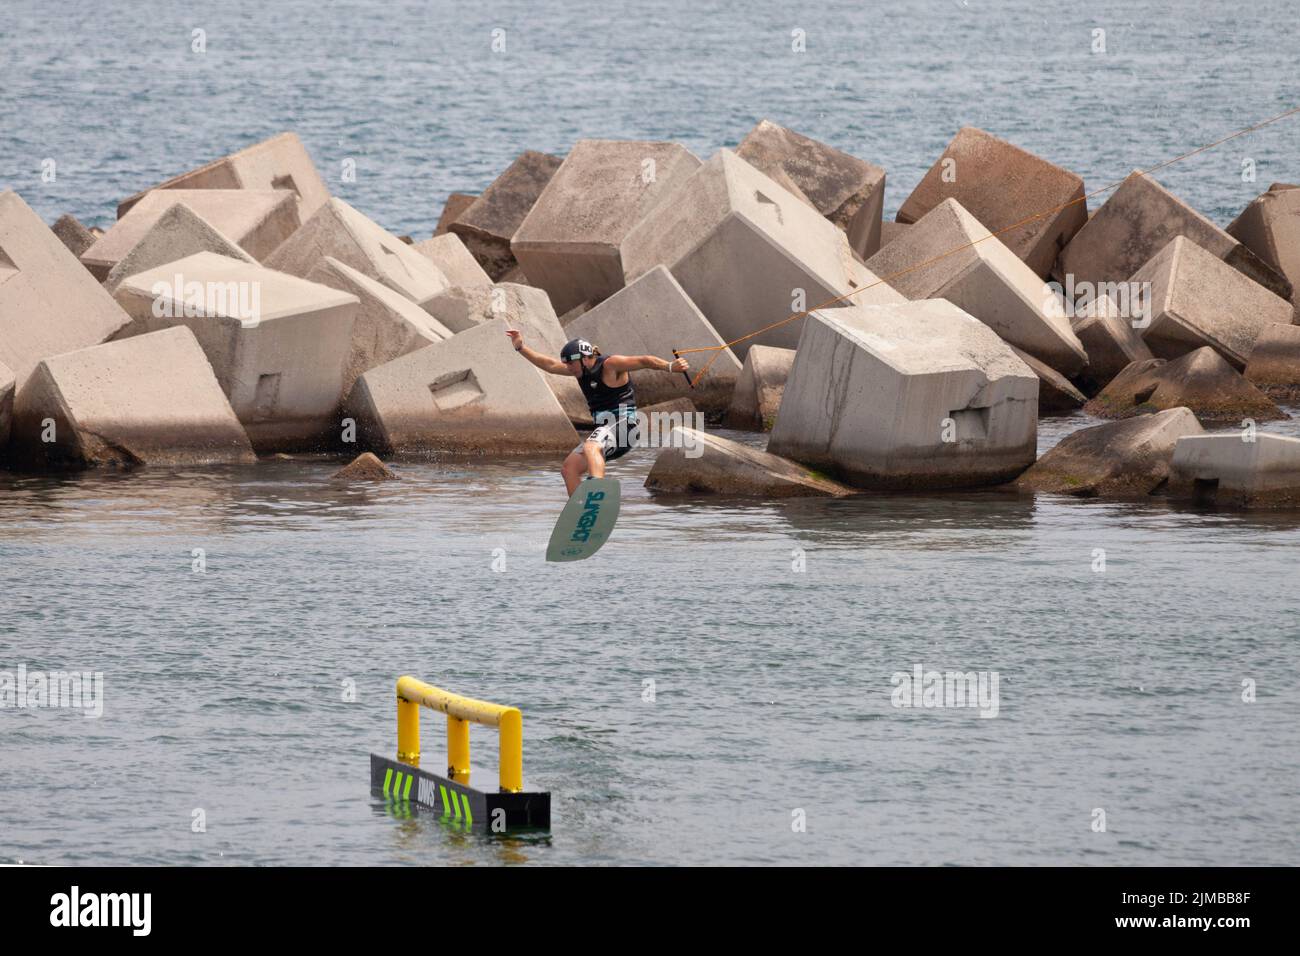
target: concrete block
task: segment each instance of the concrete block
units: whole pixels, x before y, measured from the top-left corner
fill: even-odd
[[[756,345],[748,351],[725,418],[726,427],[745,430],[772,430],[789,374],[795,358],[795,350]]]
[[[664,202],[629,233],[622,246],[627,281],[631,282],[658,265],[664,265],[741,360],[753,344],[795,347],[803,319],[794,320],[742,342],[734,341],[801,311],[853,292],[853,305],[901,300],[885,283],[867,288],[877,277],[854,258],[843,231],[729,150],[720,150]]]
[[[360,301],[351,333],[351,346],[345,365],[340,399],[349,394],[357,378],[366,371],[433,343],[450,338],[453,333],[427,312],[397,292],[332,257],[325,257],[308,275],[307,280],[354,296]]]
[[[507,322],[495,319],[369,371],[359,378],[345,407],[357,419],[363,439],[382,455],[422,456],[443,453],[492,455],[568,453],[578,442],[578,435],[540,372],[514,353],[505,334]]]
[[[65,214],[58,219],[51,228],[55,234],[74,256],[78,257],[95,242],[96,238],[83,224],[70,214]]]
[[[447,228],[459,237],[494,282],[498,281],[517,263],[511,249],[511,240],[562,163],[561,157],[530,150],[523,153],[467,208]]]
[[[670,446],[659,452],[644,485],[655,493],[684,494],[710,494],[733,497],[782,498],[795,497],[840,497],[855,493],[855,489],[839,483],[794,462],[706,432],[687,428],[675,428],[671,434]]]
[[[3,450],[10,437],[16,378],[12,370],[0,362],[0,457],[3,457]]]
[[[1290,325],[1293,312],[1290,303],[1272,294],[1181,235],[1175,238],[1130,278],[1130,284],[1150,284],[1151,324],[1140,332],[1155,357],[1176,358],[1205,345],[1214,349],[1238,369],[1244,368],[1259,335],[1272,324]]]
[[[1073,330],[1088,354],[1088,364],[1083,374],[1084,383],[1090,394],[1095,394],[1132,362],[1149,360],[1154,357],[1139,333],[1132,325],[1132,320],[1120,316],[1118,310],[1109,298],[1102,298],[1090,312],[1073,323]]]
[[[1155,180],[1134,170],[1061,252],[1056,273],[1061,276],[1073,275],[1076,282],[1121,282],[1127,280],[1178,236],[1184,237],[1283,298],[1290,298],[1289,283],[1236,239],[1176,197]]]
[[[446,202],[433,234],[436,237],[447,233],[450,225],[479,197],[475,195],[462,193],[451,193]]]
[[[332,257],[396,291],[422,307],[437,295],[450,287],[449,281],[433,263],[342,200],[331,199],[264,262],[270,268],[304,278],[326,257]]]
[[[73,467],[249,463],[256,460],[248,440],[195,337],[187,328],[175,328],[65,353],[42,360],[21,389],[15,403],[14,440],[23,459],[40,465]]]
[[[1300,189],[1284,184],[1275,184],[1269,190],[1253,200],[1228,227],[1226,232],[1241,242],[1270,267],[1288,281],[1292,289],[1292,301],[1300,303],[1300,297],[1296,294],[1300,287]]]
[[[1180,407],[1082,429],[1070,434],[1041,458],[1016,481],[1017,487],[1025,490],[1063,494],[1081,497],[1135,497],[1149,494],[1162,486],[1169,474],[1169,466],[1177,441],[1184,436],[1204,434],[1204,430],[1190,408]]]
[[[1012,350],[1035,374],[1039,380],[1038,408],[1040,416],[1047,414],[1057,414],[1081,407],[1087,400],[1085,395],[1064,376],[1026,352],[1011,346]]]
[[[588,339],[606,355],[654,355],[671,361],[673,348],[722,347],[723,340],[666,268],[657,265],[608,299],[570,322],[564,331],[567,336]],[[692,377],[712,358],[712,364],[692,390],[682,374],[644,370],[631,373],[638,404],[652,404],[686,396],[707,414],[721,414],[730,401],[742,366],[730,349],[723,347],[720,351],[687,355],[692,365]]]
[[[1168,490],[1172,497],[1194,497],[1202,502],[1222,506],[1253,507],[1300,507],[1300,438],[1258,432],[1252,442],[1243,441],[1239,434],[1193,435],[1180,439],[1176,445],[1170,467]]]
[[[1247,418],[1262,420],[1288,418],[1286,414],[1211,348],[1203,347],[1176,360],[1155,359],[1131,364],[1119,374],[1094,398],[1085,405],[1085,412],[1100,418],[1124,418],[1139,414],[1185,406],[1191,409],[1204,424],[1237,424]]]
[[[1245,378],[1274,400],[1290,404],[1300,403],[1300,326],[1290,325],[1270,324],[1261,333],[1256,341],[1245,370]]]
[[[806,321],[768,447],[769,452],[800,461],[858,487],[886,489],[954,488],[998,484],[1015,478],[1036,460],[1038,378],[991,329],[944,299],[828,310],[813,313]]]
[[[128,317],[47,226],[14,191],[0,192],[0,361],[13,372],[19,391],[39,361],[48,357],[102,343],[128,323]]]
[[[119,285],[115,298],[133,320],[121,336],[138,335],[179,325],[190,327],[212,366],[217,379],[258,451],[293,451],[329,447],[341,433],[339,410],[346,364],[351,351],[353,325],[359,302],[356,296],[260,266],[204,252],[127,278]]]
[[[957,201],[1042,279],[1047,277],[1060,251],[1088,220],[1082,178],[976,127],[963,127],[898,211],[897,222],[914,223],[949,199]]]
[[[398,480],[398,476],[370,451],[357,456],[354,460],[331,476],[334,479],[357,481],[377,481]]]
[[[555,310],[561,314],[588,299],[603,300],[623,287],[626,269],[621,247],[630,230],[641,221],[701,165],[699,160],[679,144],[667,142],[580,140],[574,147],[546,186],[511,240],[511,250],[532,284],[548,292]]]
[[[297,134],[286,132],[214,161],[129,197],[119,205],[117,213],[119,220],[148,193],[156,189],[288,189],[297,196],[299,221],[305,223],[329,198],[329,192]]]
[[[224,236],[229,237],[256,260],[263,261],[300,227],[294,193],[287,190],[266,190],[168,189],[153,191],[142,198],[81,256],[81,262],[102,282],[123,257],[130,252],[172,206],[183,202]]]
[[[920,218],[908,231],[867,261],[867,267],[911,300],[945,298],[989,326],[1003,339],[1066,376],[1078,375],[1088,359],[1057,300],[1037,274],[955,199],[946,199]]]
[[[167,264],[200,252],[208,252],[249,263],[256,263],[255,259],[235,241],[223,234],[182,201],[171,204],[130,249],[120,256],[104,281],[105,288],[111,293],[129,276]],[[126,223],[132,218],[129,214],[121,223]],[[132,211],[138,214],[141,206]]]
[[[491,286],[492,280],[458,236],[453,234],[444,234],[412,244],[412,248],[435,265],[447,279],[451,286]]]
[[[846,233],[851,249],[865,259],[877,252],[881,243],[881,221],[886,178],[885,170],[827,145],[763,119],[746,136],[736,149],[735,154],[771,178],[778,169],[796,184],[799,194],[805,197],[826,217]]]

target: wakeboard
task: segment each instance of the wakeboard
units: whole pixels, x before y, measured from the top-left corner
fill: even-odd
[[[577,561],[590,557],[602,547],[612,532],[619,513],[620,499],[620,484],[615,478],[591,478],[581,481],[561,513],[550,538],[546,555],[547,562]]]

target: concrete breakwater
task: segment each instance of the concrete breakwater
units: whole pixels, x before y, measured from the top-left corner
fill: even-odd
[[[423,238],[394,235],[330,192],[298,137],[288,132],[141,191],[119,204],[117,222],[98,236],[67,215],[48,228],[15,192],[0,194],[0,466],[24,469],[220,464],[299,450],[405,457],[566,453],[590,420],[574,379],[544,374],[511,351],[507,328],[550,355],[569,337],[589,338],[606,354],[689,355],[693,382],[665,372],[634,373],[642,404],[671,402],[680,420],[646,480],[652,491],[770,497],[1004,485],[1082,495],[1172,494],[1249,505],[1300,505],[1300,441],[1257,430],[1300,390],[1300,329],[1295,324],[1300,265],[1300,188],[1276,183],[1220,228],[1145,174],[1130,174],[1090,215],[1082,178],[975,127],[960,129],[889,223],[882,217],[886,170],[765,120],[738,144],[703,160],[675,142],[580,140],[564,158],[526,151],[476,197],[458,196]],[[1085,405],[1107,425],[1036,460],[1039,414]],[[688,427],[692,414],[771,434],[766,453]],[[1209,424],[1239,426],[1240,434],[1203,435]]]

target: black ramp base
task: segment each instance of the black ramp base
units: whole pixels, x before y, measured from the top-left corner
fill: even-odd
[[[496,833],[528,829],[550,829],[550,792],[515,793],[485,792],[452,781],[444,777],[393,759],[371,754],[371,790],[385,797],[390,803],[433,812],[450,824],[475,831]]]

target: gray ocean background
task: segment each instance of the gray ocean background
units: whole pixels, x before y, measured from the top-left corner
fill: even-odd
[[[0,669],[103,671],[104,716],[94,720],[66,710],[0,710],[0,862],[139,864],[1258,864],[1296,863],[1300,836],[1300,514],[1239,514],[993,493],[760,503],[651,499],[642,487],[650,452],[618,462],[626,503],[616,536],[597,558],[572,567],[544,563],[545,541],[564,498],[554,462],[449,462],[399,466],[403,481],[373,486],[331,483],[332,461],[266,461],[248,468],[45,477],[0,474]],[[704,158],[767,117],[887,168],[889,217],[962,124],[976,124],[1082,174],[1091,190],[1300,103],[1293,3],[941,1],[892,3],[542,2],[5,2],[0,22],[0,188],[15,188],[49,223],[65,212],[107,227],[119,200],[162,179],[289,128],[299,132],[332,190],[395,232],[429,236],[449,191],[478,192],[524,148],[563,152],[580,137],[676,139]],[[395,750],[394,681],[401,673],[523,710],[527,781],[554,794],[550,834],[488,839],[393,815],[368,790],[368,753]],[[1293,119],[1166,169],[1157,178],[1222,225],[1271,181],[1300,180],[1300,127]],[[999,672],[1000,713],[892,708],[890,676],[915,668]],[[474,730],[475,784],[495,783],[493,732]],[[1042,449],[1089,420],[1077,415],[1041,423]],[[440,764],[442,720],[424,715],[426,765]],[[207,52],[191,52],[192,30],[205,30]],[[194,548],[205,550],[207,573],[191,572]],[[790,51],[794,29],[806,32],[806,53]],[[56,181],[41,182],[44,159],[57,162]],[[356,182],[340,182],[344,161],[355,160]],[[1268,429],[1300,435],[1299,418]]]

